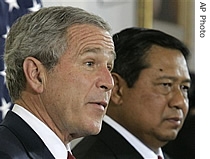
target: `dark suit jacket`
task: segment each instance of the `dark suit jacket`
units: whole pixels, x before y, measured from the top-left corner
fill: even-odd
[[[53,155],[51,153],[38,135],[33,130],[28,124],[12,111],[9,111],[6,116],[2,123],[0,125],[0,159],[50,159],[54,159]]]
[[[103,122],[102,129],[100,133],[98,135],[85,137],[85,138],[74,147],[72,151],[76,159],[143,159],[143,158],[128,141],[115,130],[110,126],[107,123]],[[169,159],[166,155],[164,159]]]

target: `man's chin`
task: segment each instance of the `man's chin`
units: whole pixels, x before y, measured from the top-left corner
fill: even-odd
[[[99,122],[96,123],[91,125],[87,128],[86,129],[85,131],[84,129],[82,134],[80,134],[80,137],[88,136],[93,135],[98,135],[96,134],[100,133],[102,126],[102,122],[98,123]]]

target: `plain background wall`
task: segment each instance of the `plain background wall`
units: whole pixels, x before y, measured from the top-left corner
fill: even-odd
[[[61,5],[66,6],[70,5],[70,6],[82,8],[89,12],[96,14],[102,17],[111,25],[112,29],[112,33],[118,32],[124,28],[134,26],[136,26],[136,8],[135,10],[136,4],[136,0],[42,0],[43,4],[44,7],[48,6]]]
[[[96,14],[100,16],[104,19],[110,24],[112,28],[112,32],[111,33],[113,34],[127,27],[138,26],[138,18],[137,11],[138,7],[137,2],[139,0],[42,0],[44,8],[45,7],[59,5],[66,6],[70,5],[71,6],[82,8],[92,13]],[[173,25],[168,23],[164,23],[159,21],[154,21],[153,26],[153,28],[161,30],[174,36],[183,41],[183,35],[184,33],[183,28],[177,25]],[[188,46],[192,54],[188,62],[189,64],[190,70],[195,71],[194,39],[192,39],[192,45]],[[192,37],[194,37],[194,27],[193,24],[191,29],[192,31]]]
[[[79,7],[84,9],[90,12],[98,15],[105,19],[111,26],[112,27],[112,31],[111,33],[113,34],[127,27],[138,26],[138,18],[137,11],[138,7],[137,2],[139,0],[42,0],[44,8],[45,7],[59,5],[66,6],[71,5],[69,6]],[[173,25],[168,23],[164,23],[159,21],[154,21],[153,26],[153,28],[161,30],[174,36],[183,41],[184,36],[183,38],[184,31],[181,27],[177,25]],[[191,39],[191,44],[192,45],[188,46],[192,54],[188,62],[191,71],[195,71],[195,54],[194,39]],[[191,31],[192,37],[194,37],[194,24],[190,25],[192,26]],[[194,10],[191,11],[194,12]]]

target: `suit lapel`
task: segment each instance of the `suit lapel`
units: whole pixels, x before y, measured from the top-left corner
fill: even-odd
[[[103,124],[101,132],[99,133],[99,137],[101,141],[102,139],[104,143],[110,147],[117,157],[118,158],[122,159],[125,158],[139,159],[143,159],[143,158],[135,149],[129,142],[116,131],[107,124],[108,123],[103,122]]]
[[[51,153],[43,142],[33,129],[23,120],[17,115],[11,111],[9,111],[5,118],[4,122],[2,124],[9,128],[19,140],[22,144],[28,154],[31,158],[41,158],[54,159],[53,155]]]

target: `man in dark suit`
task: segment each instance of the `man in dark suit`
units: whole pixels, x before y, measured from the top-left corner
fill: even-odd
[[[7,84],[11,98],[14,103],[13,109],[7,113],[6,117],[0,125],[0,158],[7,159],[26,159],[30,158],[39,159],[49,159],[53,158],[60,159],[67,159],[68,154],[71,155],[69,143],[76,138],[88,135],[95,135],[101,130],[102,120],[106,112],[112,89],[114,85],[111,73],[115,57],[114,46],[112,38],[110,34],[110,27],[104,20],[97,16],[89,13],[81,9],[68,6],[69,7],[52,7],[40,9],[38,12],[28,14],[20,18],[11,28],[6,41],[5,52],[6,74]]]
[[[189,51],[181,41],[161,31],[150,29],[132,28],[128,28],[118,33],[113,36],[117,57],[112,74],[115,84],[113,89],[109,106],[107,112],[107,116],[105,116],[101,131],[98,135],[86,137],[73,148],[73,152],[78,159],[141,159],[158,159],[160,158],[165,159],[169,158],[160,148],[170,141],[175,139],[183,124],[188,111],[188,90],[190,87],[190,76],[186,61]]]

